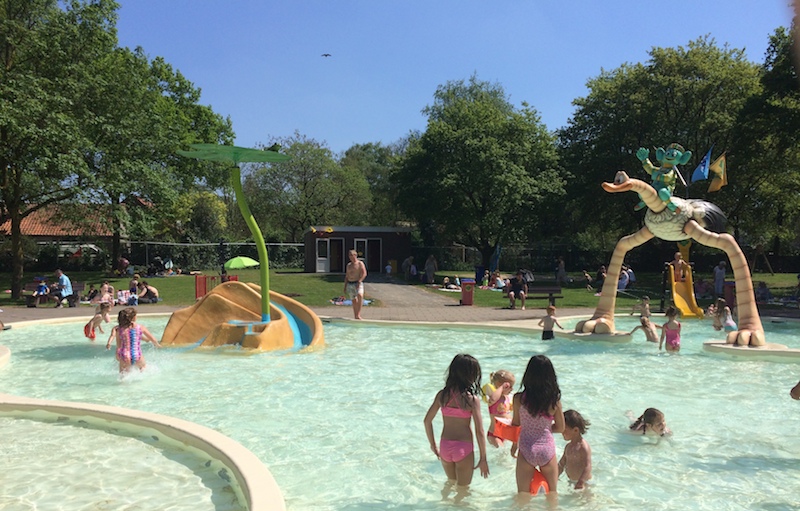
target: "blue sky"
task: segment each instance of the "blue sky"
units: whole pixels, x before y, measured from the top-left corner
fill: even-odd
[[[201,103],[232,119],[237,145],[249,147],[297,132],[322,142],[337,154],[356,143],[393,143],[412,130],[425,130],[426,119],[420,111],[431,103],[436,88],[450,80],[467,79],[475,73],[480,80],[500,83],[515,106],[525,101],[537,109],[549,130],[565,126],[573,111],[572,100],[587,95],[586,81],[626,62],[645,62],[652,47],[677,47],[708,34],[719,44],[745,50],[749,60],[762,63],[769,36],[778,27],[791,25],[790,0],[558,0],[403,0],[293,0],[282,2],[259,0],[120,0],[118,31],[120,46],[141,46],[150,57],[162,56],[202,90]]]

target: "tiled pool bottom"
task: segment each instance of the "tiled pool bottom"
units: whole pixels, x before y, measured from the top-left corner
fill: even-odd
[[[229,352],[199,353],[182,350],[146,351],[149,367],[145,373],[119,383],[112,355],[82,340],[78,324],[16,329],[2,341],[12,347],[12,363],[0,372],[0,387],[8,393],[52,399],[80,400],[136,408],[195,421],[227,434],[255,452],[270,469],[283,490],[289,510],[450,509],[453,501],[442,501],[443,471],[428,449],[421,420],[455,352],[469,352],[480,359],[485,374],[504,367],[520,376],[530,355],[543,352],[553,359],[561,384],[564,406],[577,409],[593,422],[586,437],[593,447],[596,485],[589,493],[570,492],[562,478],[560,506],[564,509],[793,509],[800,493],[800,435],[792,419],[800,410],[787,394],[800,372],[797,365],[729,361],[708,356],[700,350],[711,326],[686,322],[683,349],[678,356],[660,354],[640,337],[625,345],[562,340],[543,343],[538,334],[522,335],[501,332],[327,325],[325,350],[305,354],[237,356]],[[506,449],[490,451],[490,479],[475,481],[466,509],[513,509],[514,463]],[[662,408],[675,435],[672,441],[656,444],[624,433],[626,409],[639,412],[649,406]],[[149,328],[159,331],[166,321],[143,319]],[[565,442],[557,440],[559,454]]]

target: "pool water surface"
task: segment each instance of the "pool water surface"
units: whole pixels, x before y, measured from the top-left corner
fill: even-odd
[[[115,405],[178,417],[214,428],[248,447],[268,466],[282,490],[289,510],[450,509],[453,497],[443,500],[441,492],[446,477],[426,441],[422,419],[436,392],[442,387],[446,369],[455,354],[466,351],[480,360],[486,382],[491,371],[508,369],[520,380],[529,357],[542,352],[552,359],[559,378],[564,409],[575,408],[593,423],[585,437],[592,447],[594,484],[590,491],[572,492],[563,477],[559,482],[560,509],[603,510],[709,510],[796,509],[800,487],[800,408],[787,394],[800,376],[800,365],[718,358],[702,351],[702,341],[721,338],[707,322],[684,321],[681,354],[661,354],[639,331],[627,345],[565,339],[543,342],[538,331],[528,335],[493,331],[326,324],[326,348],[308,353],[243,355],[236,350],[145,349],[148,370],[119,381],[113,353],[83,339],[81,323],[19,327],[3,333],[2,342],[12,350],[11,364],[0,370],[0,390],[10,394]],[[471,493],[461,505],[470,510],[514,509],[514,462],[507,448],[489,448],[490,478],[475,477]],[[647,407],[661,408],[675,436],[659,442],[626,433],[628,409],[638,415]],[[798,347],[799,325],[765,323],[768,341]],[[168,319],[142,316],[139,320],[158,335]],[[618,319],[617,329],[628,330],[639,323],[634,317]],[[533,499],[530,509],[545,508],[543,500]],[[0,461],[0,478],[13,469]],[[566,443],[557,434],[558,456]],[[442,424],[438,417],[434,423],[437,436]]]

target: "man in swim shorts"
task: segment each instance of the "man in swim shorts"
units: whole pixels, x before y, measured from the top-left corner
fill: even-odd
[[[364,287],[363,282],[367,275],[367,271],[363,262],[358,259],[358,253],[354,250],[349,250],[348,255],[350,262],[347,264],[344,287],[344,293],[352,300],[354,315],[355,319],[362,319],[361,314],[364,298]]]

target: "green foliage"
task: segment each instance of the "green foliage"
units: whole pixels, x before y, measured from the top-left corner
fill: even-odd
[[[537,212],[548,202],[563,193],[563,181],[558,172],[558,161],[553,138],[547,131],[535,110],[524,104],[518,110],[510,104],[501,86],[480,81],[474,76],[468,81],[453,81],[439,87],[434,96],[434,103],[423,111],[429,116],[427,130],[417,139],[412,139],[395,177],[399,203],[408,216],[416,219],[422,228],[428,228],[435,233],[426,240],[456,241],[479,248],[486,264],[495,245],[519,239],[536,227]]]
[[[357,144],[346,150],[339,163],[346,173],[362,174],[368,183],[372,200],[365,221],[369,225],[381,226],[394,225],[399,221],[405,219],[397,204],[397,189],[393,186],[392,179],[397,170],[400,148],[396,146],[384,146],[379,143],[370,143],[366,144]]]
[[[243,188],[252,212],[267,240],[298,242],[303,234],[311,225],[365,225],[370,202],[369,186],[363,173],[344,168],[335,161],[330,150],[322,144],[296,132],[291,138],[277,140],[292,160],[267,164],[249,164],[243,182]]]

